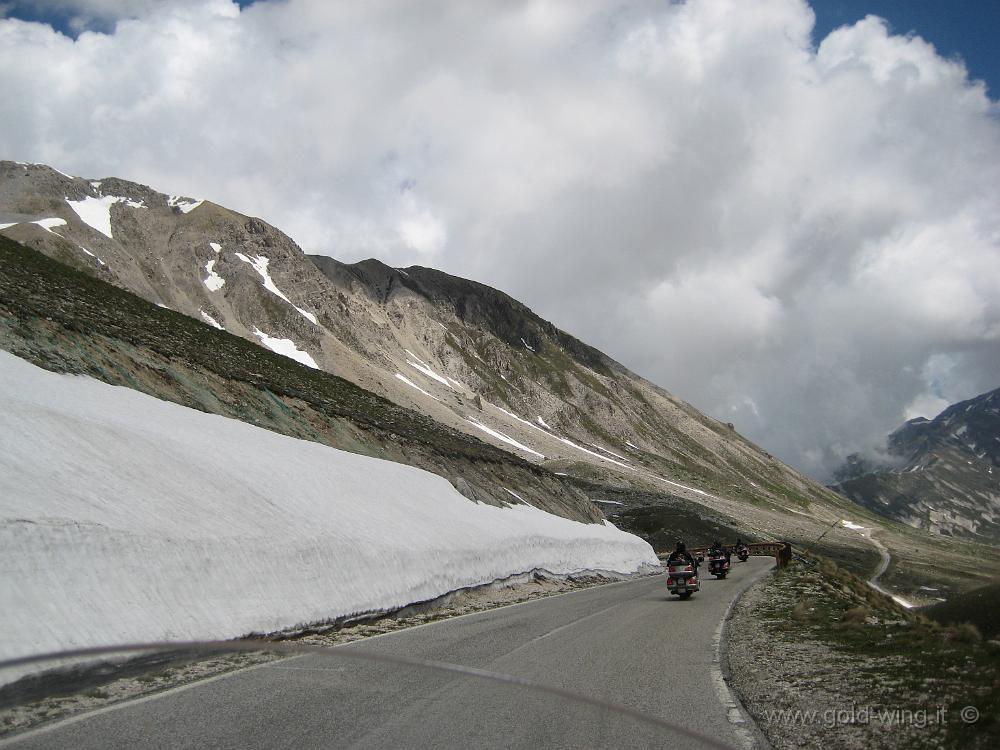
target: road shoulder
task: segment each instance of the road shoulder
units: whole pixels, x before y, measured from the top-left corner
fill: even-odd
[[[1000,729],[995,718],[1000,697],[997,676],[1000,665],[1000,648],[984,642],[968,627],[943,627],[895,604],[891,599],[869,588],[866,582],[825,560],[810,557],[800,560],[749,590],[735,606],[727,639],[731,684],[770,744],[778,750],[789,748],[945,748],[996,747]]]

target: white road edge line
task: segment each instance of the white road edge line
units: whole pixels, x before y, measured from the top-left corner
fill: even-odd
[[[241,673],[263,668],[272,668],[276,665],[303,658],[314,654],[303,654],[290,656],[240,668],[203,678],[134,698],[127,698],[111,705],[88,710],[33,727],[0,739],[0,748],[6,747],[32,736],[44,734],[54,729],[68,726],[107,713],[142,703],[158,699],[206,684],[231,677]],[[583,592],[593,589],[636,582],[655,574],[634,574],[633,577],[545,596],[445,618],[368,636],[354,641],[331,645],[327,648],[334,649],[366,642],[402,632],[431,626],[454,620],[482,615],[496,610],[525,605],[544,600]],[[286,669],[297,669],[301,668],[282,667]]]
[[[334,645],[329,648],[339,648],[380,638],[389,637],[402,632],[428,627],[456,620],[483,615],[497,610],[526,605],[558,597],[581,593],[596,588],[621,585],[635,582],[650,577],[661,574],[661,572],[628,574],[632,576],[624,579],[538,597],[518,602],[514,602],[490,608],[425,622],[386,632],[374,634],[358,640]]]
[[[134,698],[127,698],[108,706],[88,710],[13,734],[9,737],[0,739],[0,748],[15,744],[30,737],[45,734],[55,729],[64,727],[108,713],[139,704],[155,700],[199,686],[227,678],[243,672],[251,671],[275,663],[303,658],[305,654],[291,656],[269,662],[251,665],[193,681]]]
[[[732,616],[732,610],[744,593],[753,585],[759,581],[761,577],[754,577],[750,582],[743,586],[729,604],[713,635],[713,655],[710,673],[719,701],[726,710],[728,720],[743,750],[762,750],[770,745],[763,745],[759,730],[755,733],[752,720],[747,718],[744,708],[738,698],[728,685],[728,663],[723,659],[722,650],[726,627]],[[768,572],[773,572],[773,568]]]

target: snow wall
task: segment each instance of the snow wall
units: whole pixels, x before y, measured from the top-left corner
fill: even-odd
[[[442,478],[422,470],[287,437],[231,419],[203,413],[84,377],[53,374],[0,350],[0,659],[70,648],[145,641],[229,638],[357,613],[389,609],[540,568],[560,575],[588,570],[630,573],[659,564],[649,544],[612,526],[569,521],[528,506],[497,508],[471,503]]]

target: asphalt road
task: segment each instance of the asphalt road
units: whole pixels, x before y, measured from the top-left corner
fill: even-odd
[[[400,631],[328,650],[329,655],[299,656],[187,686],[44,727],[2,744],[14,748],[324,748],[586,748],[699,747],[691,738],[599,708],[522,687],[422,668],[340,658],[336,654],[344,648],[451,663],[510,675],[620,704],[705,734],[734,747],[740,746],[712,676],[715,632],[735,594],[773,565],[771,559],[753,558],[743,565],[735,561],[728,579],[703,578],[703,589],[686,602],[668,596],[663,575],[588,589]]]

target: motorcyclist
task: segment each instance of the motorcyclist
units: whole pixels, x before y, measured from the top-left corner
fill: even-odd
[[[698,563],[696,558],[687,550],[684,542],[678,539],[675,550],[669,556],[667,560],[668,564],[682,562],[687,562],[693,566],[695,571],[697,571]]]
[[[749,548],[743,541],[741,537],[738,537],[734,548],[740,560],[744,562],[749,558]]]
[[[709,556],[725,556],[727,562],[730,562],[730,552],[717,538],[713,543],[709,550]]]

